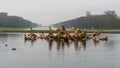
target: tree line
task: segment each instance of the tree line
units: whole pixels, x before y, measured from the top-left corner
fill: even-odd
[[[23,17],[15,16],[8,16],[8,13],[2,12],[0,14],[0,28],[24,28],[37,27],[39,25],[37,24],[32,22],[28,20],[21,18]]]
[[[77,27],[81,28],[85,28],[92,29],[90,28],[101,29],[120,29],[120,19],[118,15],[117,15],[115,11],[105,11],[104,14],[98,15],[92,15],[91,12],[87,11],[86,14],[87,15],[79,18],[78,18],[66,21],[55,24],[52,26],[59,27],[62,25],[65,25],[66,28],[72,28],[70,27],[79,28]]]

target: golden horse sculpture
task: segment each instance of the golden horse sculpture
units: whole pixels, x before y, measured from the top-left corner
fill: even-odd
[[[68,34],[67,32],[64,26],[64,24],[62,27],[57,29],[56,32],[55,40],[56,39],[57,40],[61,40],[68,41],[70,36],[69,32]]]
[[[40,39],[46,39],[46,35],[43,33],[41,34],[40,35]]]
[[[77,40],[75,41],[79,40],[79,32],[80,32],[82,31],[78,28],[77,28],[74,33],[72,37],[72,40]]]
[[[36,36],[38,35],[32,32],[31,33],[27,35],[25,33],[25,40],[35,40],[39,38],[40,37]]]
[[[81,31],[80,38],[82,40],[87,40],[88,38],[86,35],[86,31],[87,33],[86,29],[85,29]]]
[[[103,40],[107,41],[108,39],[108,37],[104,35],[101,35],[99,38],[99,40]]]
[[[55,39],[54,38],[54,36],[52,28],[49,26],[49,32],[47,36],[46,35],[46,39],[51,40]]]
[[[61,29],[59,27],[56,31],[56,34],[55,39],[60,39],[61,37]]]
[[[107,42],[108,38],[108,37],[104,35],[100,35],[100,32],[98,31],[94,31],[92,35],[92,36],[89,37],[90,39],[95,40],[106,40]]]
[[[92,34],[89,38],[89,39],[96,40],[97,40],[97,38],[100,34],[100,32],[99,32],[95,30],[95,32],[94,30]]]
[[[100,37],[100,32],[98,31],[94,31],[92,35],[90,36],[87,35],[87,31],[84,29],[85,30],[81,30],[78,28],[75,30],[73,35],[70,35],[66,30],[64,24],[62,27],[57,29],[56,31],[56,35],[54,37],[53,31],[51,27],[49,27],[49,31],[48,35],[43,34],[45,33],[40,34],[40,37],[32,31],[31,32],[30,34],[26,35],[25,36],[25,40],[35,40],[39,38],[42,39],[56,40],[62,40],[66,41],[71,40],[77,41],[82,40],[92,39],[93,40],[108,40],[108,37],[104,35],[101,35]]]

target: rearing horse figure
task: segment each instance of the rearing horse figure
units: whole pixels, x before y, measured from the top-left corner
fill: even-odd
[[[62,27],[57,29],[56,31],[56,35],[55,38],[59,40],[60,39],[68,40],[69,39],[69,35],[66,30],[64,26],[64,24]]]
[[[60,30],[61,34],[60,32],[61,36],[61,38],[64,39],[64,35],[67,33],[65,28],[64,25],[63,25]]]
[[[66,28],[65,30],[64,24],[61,28],[61,34],[65,34],[66,32]]]
[[[78,27],[75,31],[73,37],[72,35],[73,40],[76,40],[76,42],[79,38],[79,32],[81,32],[81,31]]]
[[[61,37],[61,29],[59,27],[56,31],[56,36],[55,37],[56,39],[60,39]]]
[[[49,27],[49,32],[48,37],[50,38],[54,38],[53,31],[51,27]]]
[[[86,30],[85,29],[83,30],[82,31],[80,35],[80,39],[82,39],[86,38]]]

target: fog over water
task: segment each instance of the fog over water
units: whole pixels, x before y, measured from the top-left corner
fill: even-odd
[[[112,10],[116,11],[116,12],[120,17],[120,10],[119,8],[120,4],[120,0],[0,0],[0,10],[1,8],[0,12],[7,12],[10,14],[8,15],[13,15],[20,16],[24,18],[40,24],[46,25],[53,24],[64,21],[76,18],[83,16],[85,16],[86,12],[89,11],[92,13],[90,14],[102,14],[105,12],[103,11]]]

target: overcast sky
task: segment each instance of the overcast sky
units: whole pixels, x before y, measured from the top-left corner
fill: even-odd
[[[83,16],[86,14],[86,11],[90,11],[92,15],[93,14],[103,14],[104,11],[108,10],[112,10],[116,11],[117,14],[120,15],[120,0],[0,0],[0,12],[8,12],[9,15],[12,15],[19,16],[32,21],[32,22],[39,23],[45,25],[53,24],[64,21],[72,19]]]

